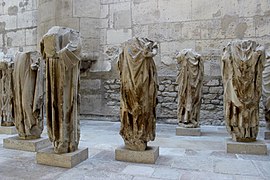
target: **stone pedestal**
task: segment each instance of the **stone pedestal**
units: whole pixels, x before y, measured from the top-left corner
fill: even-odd
[[[11,135],[17,134],[17,131],[15,126],[0,126],[0,134],[4,134]]]
[[[264,134],[264,139],[266,140],[270,140],[270,131],[268,130],[269,131],[265,131]]]
[[[180,126],[176,127],[176,135],[179,136],[201,136],[201,129],[199,128],[189,128],[179,127]]]
[[[51,146],[50,148],[48,148],[38,151],[36,155],[36,160],[38,164],[42,164],[52,166],[62,167],[67,168],[71,168],[82,162],[88,158],[88,148],[81,148],[72,153],[56,154]]]
[[[148,146],[146,150],[144,151],[134,151],[127,149],[124,147],[118,147],[115,151],[115,159],[119,161],[123,161],[130,162],[139,163],[154,164],[157,159],[159,155],[159,147],[157,146]]]
[[[229,139],[226,139],[226,149],[227,153],[244,154],[249,154],[262,155],[266,155],[267,153],[267,147],[265,143],[261,140],[258,140],[254,142],[236,142],[231,139],[232,138],[227,138]]]
[[[20,150],[26,151],[37,152],[37,151],[47,147],[51,145],[51,143],[47,137],[42,137],[38,139],[27,140],[23,140],[18,137],[19,136],[13,136],[15,137],[11,137],[4,139],[3,140],[3,146],[4,148]]]

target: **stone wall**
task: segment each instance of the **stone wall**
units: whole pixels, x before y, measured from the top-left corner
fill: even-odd
[[[37,0],[0,0],[0,51],[6,55],[13,55],[19,51],[27,51],[36,49],[37,19]]]
[[[203,101],[201,113],[202,124],[208,124],[219,125],[223,124],[223,111],[221,74],[219,62],[222,54],[223,47],[229,42],[235,39],[252,39],[265,46],[268,51],[270,46],[270,0],[162,0],[43,0],[0,0],[0,50],[6,54],[12,54],[16,51],[32,49],[37,45],[42,35],[53,25],[67,26],[78,30],[82,33],[84,58],[82,63],[81,82],[81,114],[86,118],[98,117],[100,119],[112,118],[119,119],[119,79],[116,64],[120,44],[125,41],[135,36],[147,37],[158,42],[159,52],[155,58],[160,84],[159,89],[157,113],[160,121],[176,123],[177,93],[177,85],[175,81],[177,73],[177,67],[174,58],[176,52],[186,48],[192,48],[202,55],[204,62],[205,69],[203,91]]]

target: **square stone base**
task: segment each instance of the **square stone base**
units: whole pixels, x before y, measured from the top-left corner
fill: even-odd
[[[71,168],[82,162],[88,158],[88,148],[81,148],[72,153],[56,154],[51,146],[50,148],[48,148],[38,151],[36,155],[36,160],[38,164],[61,167],[67,168]]]
[[[15,126],[0,126],[0,134],[4,134],[11,135],[17,134],[17,131]]]
[[[179,136],[201,136],[201,129],[199,128],[189,128],[179,127],[180,126],[176,127],[176,135]]]
[[[146,150],[144,151],[134,151],[127,149],[124,147],[118,147],[115,151],[115,159],[119,161],[131,162],[138,163],[155,164],[155,162],[157,159],[159,155],[159,147],[157,146],[148,146]]]
[[[270,131],[265,131],[264,134],[264,139],[266,140],[270,140]]]
[[[267,155],[267,148],[266,144],[261,140],[258,140],[254,142],[236,142],[231,139],[231,138],[227,138],[229,139],[226,139],[226,149],[227,153],[244,154],[248,154],[263,155]]]
[[[13,136],[15,137],[11,137],[3,139],[3,146],[4,148],[20,150],[27,151],[36,152],[41,149],[45,148],[51,145],[51,143],[47,137],[42,137],[37,139],[27,140],[23,140],[18,137],[19,136]]]

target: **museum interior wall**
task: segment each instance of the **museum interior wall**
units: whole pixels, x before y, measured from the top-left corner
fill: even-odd
[[[224,47],[231,41],[237,39],[251,39],[264,46],[269,53],[270,39],[270,4],[269,0],[167,0],[45,0],[0,0],[0,54],[7,56],[12,56],[18,51],[37,50],[41,37],[54,25],[69,27],[80,31],[82,38],[82,52],[81,83],[80,87],[81,99],[81,115],[85,118],[107,119],[107,117],[119,120],[120,90],[120,83],[117,68],[117,59],[120,52],[120,45],[133,37],[146,37],[158,42],[158,53],[154,58],[157,68],[159,83],[157,113],[158,121],[171,123],[177,122],[177,98],[178,86],[176,82],[177,72],[177,65],[176,54],[183,49],[191,48],[201,55],[204,65],[204,76],[202,90],[203,91],[200,118],[200,124],[224,125],[223,104],[223,88],[221,78],[220,61]]]

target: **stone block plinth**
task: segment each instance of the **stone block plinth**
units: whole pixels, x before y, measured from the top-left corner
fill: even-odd
[[[127,149],[124,147],[118,147],[115,151],[115,159],[119,161],[131,162],[138,163],[155,164],[156,161],[159,155],[159,147],[157,146],[148,146],[146,150],[144,151],[135,151]]]
[[[265,143],[261,140],[258,140],[254,142],[236,142],[231,139],[232,138],[227,138],[229,139],[226,139],[226,149],[227,153],[244,154],[249,154],[262,155],[266,155],[267,153],[267,147]]]
[[[36,160],[38,164],[42,164],[44,165],[62,167],[67,168],[71,168],[82,162],[88,158],[88,148],[80,148],[74,152],[61,154],[56,154],[51,146],[50,148],[48,148],[38,151],[36,155]]]
[[[201,129],[199,128],[189,128],[179,127],[180,126],[176,127],[176,135],[179,136],[201,136]]]
[[[270,140],[270,131],[268,130],[269,131],[265,131],[264,134],[264,139],[266,140]]]
[[[11,135],[17,134],[17,131],[15,126],[0,126],[0,134],[4,134]]]
[[[3,146],[4,148],[20,150],[26,151],[37,152],[37,151],[47,147],[51,145],[51,143],[47,137],[42,137],[37,139],[25,140],[21,139],[17,136],[13,136],[15,137],[11,137],[3,139]]]

